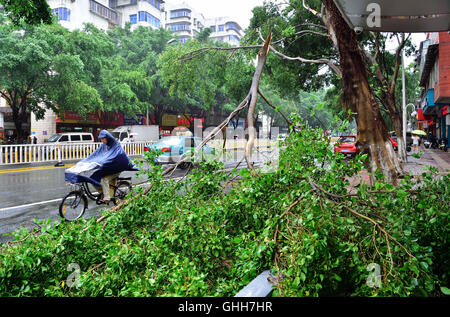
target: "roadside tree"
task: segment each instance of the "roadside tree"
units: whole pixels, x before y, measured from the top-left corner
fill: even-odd
[[[66,39],[67,31],[58,25],[34,27],[28,25],[23,31],[14,31],[10,25],[0,25],[0,37],[2,44],[0,48],[0,92],[2,97],[6,99],[12,110],[13,119],[17,133],[18,142],[22,143],[26,135],[22,128],[22,122],[26,122],[28,114],[33,112],[37,119],[43,118],[46,109],[50,109],[56,112],[64,110],[74,110],[82,114],[102,106],[102,102],[97,90],[82,80],[84,65],[79,56],[66,53],[67,44]]]

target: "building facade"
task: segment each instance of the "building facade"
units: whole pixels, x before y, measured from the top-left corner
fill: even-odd
[[[225,42],[233,45],[238,45],[242,36],[242,29],[238,23],[229,17],[207,18],[199,11],[192,7],[187,2],[183,2],[156,0],[47,0],[53,13],[57,16],[60,24],[71,31],[78,29],[82,29],[84,23],[91,23],[100,29],[106,30],[118,26],[124,27],[127,22],[132,23],[132,28],[142,25],[156,29],[161,28],[171,29],[178,41],[183,42],[193,38],[198,34],[206,27],[210,27],[212,31],[210,38],[212,40]]]
[[[112,27],[119,26],[123,24],[121,12],[113,9],[109,6],[109,0],[47,0],[48,3],[52,10],[52,13],[57,16],[60,24],[69,30],[72,31],[76,29],[82,29],[84,23],[91,23],[97,27],[97,28],[105,30]]]
[[[127,21],[132,24],[132,29],[138,26],[146,26],[151,28],[156,29],[163,27],[163,20],[162,20],[164,9],[164,1],[160,0],[110,0],[109,3],[110,7],[120,13],[122,17],[122,21],[121,26],[123,27]]]
[[[104,30],[118,26],[124,26],[126,22],[130,22],[133,27],[140,25],[157,29],[163,27],[162,17],[164,8],[164,0],[47,0],[52,10],[53,14],[57,15],[60,24],[71,31],[78,29],[82,29],[84,23],[91,23],[100,29]]]
[[[164,15],[165,28],[172,31],[178,40],[183,43],[190,39],[194,38],[198,34],[204,29],[205,25],[205,17],[185,2],[178,3],[170,2],[166,2],[166,9]]]
[[[447,138],[447,144],[450,148],[450,49],[450,33],[446,32],[441,32],[437,33],[428,33],[426,40],[421,43],[418,61],[420,63],[419,70],[420,86],[423,87],[417,119],[419,129],[424,129],[439,139],[442,138]]]
[[[227,43],[231,45],[236,46],[240,44],[240,40],[242,37],[242,29],[238,23],[232,19],[228,17],[218,17],[220,18],[208,19],[206,22],[207,27],[211,28],[212,32],[210,35],[210,39],[214,41],[221,41]]]

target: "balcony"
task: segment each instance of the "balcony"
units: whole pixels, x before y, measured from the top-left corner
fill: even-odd
[[[93,0],[90,0],[90,7],[89,7],[91,12],[105,18],[111,23],[115,25],[120,25],[121,23],[122,18],[121,14],[97,2]]]
[[[439,50],[439,44],[429,44],[426,49],[426,51],[425,56],[422,56],[422,57],[419,74],[420,81],[419,84],[421,86],[426,86],[427,81],[429,77],[430,72],[433,68],[435,61],[437,55]]]

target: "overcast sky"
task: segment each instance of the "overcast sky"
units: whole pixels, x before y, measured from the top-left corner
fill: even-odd
[[[235,19],[240,25],[244,30],[249,26],[250,20],[252,16],[252,9],[256,6],[262,6],[264,1],[262,0],[183,0],[187,3],[194,9],[203,14],[207,18],[224,17],[228,16]]]
[[[179,0],[176,2],[186,2],[194,9],[201,13],[207,18],[223,17],[228,16],[236,20],[244,31],[249,25],[249,23],[252,16],[252,9],[256,6],[262,6],[264,1],[265,0]],[[415,33],[412,37],[413,42],[418,48],[421,41],[425,40],[425,33]],[[414,57],[410,57],[405,60],[406,66],[413,61]],[[394,51],[397,45],[395,42],[393,46],[389,45]]]

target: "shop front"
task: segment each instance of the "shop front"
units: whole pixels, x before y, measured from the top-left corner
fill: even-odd
[[[163,114],[161,122],[160,131],[160,137],[169,136],[175,133],[180,133],[187,130],[191,132],[191,134],[194,133],[194,129],[198,129],[203,130],[205,121],[204,117],[188,114]]]

